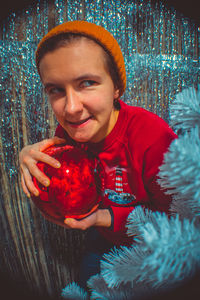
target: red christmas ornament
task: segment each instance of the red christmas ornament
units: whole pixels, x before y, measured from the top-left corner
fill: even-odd
[[[47,188],[41,184],[33,177],[33,182],[40,193],[37,197],[32,194],[32,199],[36,206],[40,209],[44,216],[53,218],[55,220],[62,220],[65,218],[73,218],[80,219],[86,217],[97,209],[101,200],[101,175],[101,166],[97,159],[87,151],[80,148],[68,145],[62,146],[51,146],[43,152],[57,159],[61,164],[60,168],[56,169],[42,162],[37,163],[38,168],[46,175],[50,178],[50,184]]]

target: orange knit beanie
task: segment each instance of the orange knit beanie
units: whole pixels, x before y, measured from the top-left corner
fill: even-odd
[[[39,54],[44,44],[49,39],[60,34],[67,33],[74,33],[81,34],[96,41],[105,49],[106,49],[110,56],[112,57],[117,69],[120,81],[120,97],[124,93],[126,86],[126,74],[124,60],[120,47],[115,38],[106,30],[104,28],[93,23],[90,23],[86,21],[71,21],[59,25],[54,28],[47,33],[42,39],[39,44],[36,51],[36,64],[39,71],[39,63],[40,61]]]

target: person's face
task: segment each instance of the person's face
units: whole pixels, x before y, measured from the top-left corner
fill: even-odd
[[[72,139],[81,142],[99,142],[107,136],[113,128],[117,120],[118,112],[114,108],[113,102],[119,95],[119,90],[115,88],[112,80],[107,70],[103,50],[98,44],[85,38],[83,38],[64,47],[56,49],[55,51],[45,54],[40,63],[40,70],[41,78],[53,110],[58,121],[67,132]]]

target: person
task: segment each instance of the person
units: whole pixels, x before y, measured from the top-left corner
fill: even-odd
[[[36,177],[42,184],[48,186],[51,180],[37,168],[37,162],[42,161],[56,168],[59,167],[59,162],[43,152],[49,146],[63,142],[90,150],[99,158],[104,170],[104,188],[101,206],[92,214],[81,220],[67,218],[58,224],[67,228],[73,228],[88,231],[86,242],[87,247],[80,270],[80,277],[79,284],[86,289],[86,282],[90,276],[100,272],[100,262],[102,255],[114,246],[119,247],[123,245],[129,246],[134,242],[126,233],[126,224],[128,215],[138,205],[143,205],[148,208],[168,213],[171,199],[161,188],[157,182],[159,167],[163,163],[164,154],[176,136],[167,123],[158,116],[142,108],[128,105],[120,99],[126,88],[126,74],[124,60],[120,47],[115,38],[104,28],[95,24],[84,21],[72,21],[58,25],[45,35],[38,45],[36,53],[36,65],[49,101],[59,124],[54,137],[23,148],[20,153],[20,167],[22,187],[27,196],[39,194],[32,181],[32,176]]]

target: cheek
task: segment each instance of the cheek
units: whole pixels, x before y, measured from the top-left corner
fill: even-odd
[[[61,115],[64,110],[64,104],[60,101],[56,100],[58,101],[50,101],[50,104],[52,109],[55,114],[55,115],[60,116],[61,116]]]
[[[101,114],[104,114],[104,116],[109,115],[110,115],[110,114],[114,108],[114,101],[113,94],[109,93],[111,94],[105,93],[102,98],[101,104],[99,100],[99,111],[103,113]]]
[[[92,95],[88,95],[87,100],[88,107],[93,110],[93,112],[101,113],[103,111],[112,110],[114,101],[114,93],[110,90],[102,89],[101,91],[97,93]]]

